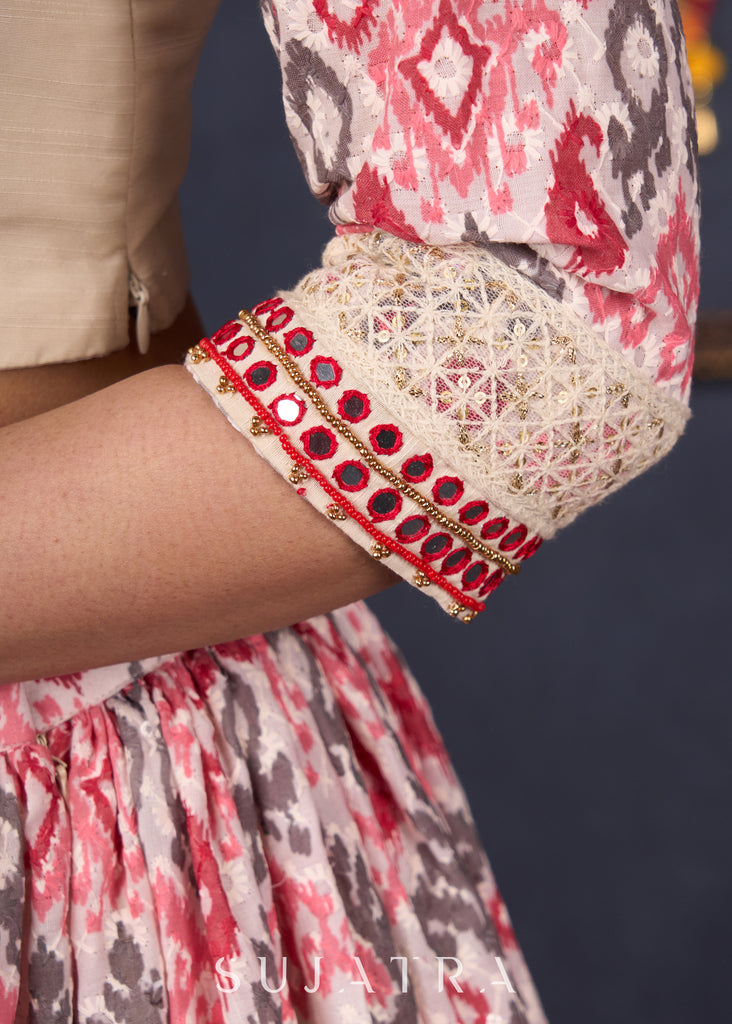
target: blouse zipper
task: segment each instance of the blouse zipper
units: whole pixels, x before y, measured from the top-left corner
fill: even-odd
[[[138,348],[141,354],[146,354],[149,348],[150,334],[149,311],[149,293],[147,288],[131,268],[129,274],[129,291],[130,305],[137,307],[136,322],[136,336]]]

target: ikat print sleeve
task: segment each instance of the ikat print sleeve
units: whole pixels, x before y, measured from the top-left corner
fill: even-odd
[[[469,622],[484,606],[484,599],[561,527],[665,455],[685,428],[688,408],[698,287],[698,199],[694,110],[677,6],[667,0],[495,0],[481,4],[452,0],[365,0],[356,7],[322,0],[274,0],[262,9],[282,69],[284,104],[291,135],[312,192],[328,206],[337,231],[319,266],[294,287],[254,306],[191,351],[187,366],[231,420],[298,492],[371,553],[435,598],[452,615]]]

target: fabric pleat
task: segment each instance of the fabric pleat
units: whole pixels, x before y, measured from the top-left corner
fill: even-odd
[[[284,630],[174,656],[5,688],[2,697],[0,786],[0,1006],[4,1020],[96,1024],[253,1024],[257,1022],[485,1024],[545,1024],[545,1017],[459,785],[425,699],[398,653],[364,605],[357,604]],[[48,699],[65,691],[70,713]],[[33,727],[35,740],[16,740]]]

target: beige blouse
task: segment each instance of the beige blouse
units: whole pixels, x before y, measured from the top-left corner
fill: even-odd
[[[126,347],[128,340],[128,305],[138,305],[139,346],[145,351],[149,332],[167,327],[182,309],[189,281],[177,192],[187,164],[190,135],[190,92],[198,58],[218,1],[212,0],[114,3],[109,0],[13,0],[0,6],[0,298],[3,336],[0,351],[0,369],[88,358]]]

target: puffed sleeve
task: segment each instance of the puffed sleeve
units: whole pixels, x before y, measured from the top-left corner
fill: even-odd
[[[280,61],[288,126],[307,180],[337,226],[320,265],[295,286],[246,310],[192,350],[186,365],[231,421],[294,489],[361,545],[464,622],[473,619],[491,593],[563,525],[666,455],[687,423],[698,286],[698,199],[694,115],[682,33],[675,2],[533,0],[473,4],[462,0],[366,0],[356,7],[305,0],[276,0],[264,7],[265,23]]]

